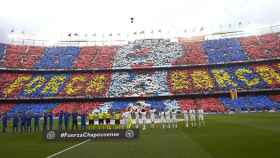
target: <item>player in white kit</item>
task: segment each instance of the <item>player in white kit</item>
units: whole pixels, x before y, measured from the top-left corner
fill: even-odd
[[[188,128],[189,126],[189,113],[187,109],[186,108],[183,112],[185,124],[185,127]]]
[[[160,122],[162,126],[162,128],[165,128],[165,124],[166,122],[165,117],[165,113],[162,109],[162,112],[161,110],[159,116],[160,114]]]
[[[155,115],[156,109],[151,108],[149,112],[150,112],[150,116],[151,126],[153,129],[155,126]]]
[[[203,109],[199,109],[198,112],[198,125],[199,127],[204,126],[205,126],[204,115],[204,110]]]
[[[189,115],[190,113],[190,119],[191,125],[192,127],[196,127],[196,123],[195,110],[191,109],[190,110]]]
[[[171,112],[168,110],[167,109],[165,113],[165,117],[166,123],[168,128],[171,128]]]
[[[140,113],[141,113],[142,123],[142,129],[145,130],[146,128],[147,119],[146,116],[147,113],[146,113],[145,109],[142,109]]]
[[[195,114],[196,121],[197,123],[196,122],[197,127],[201,127],[199,125],[199,109],[197,108],[194,110]]]
[[[138,130],[140,123],[140,116],[139,109],[136,109],[135,113],[134,111],[135,117],[135,124],[137,125],[135,125]]]
[[[126,111],[122,113],[121,126],[123,129],[125,128],[128,122],[128,112]]]
[[[172,128],[177,128],[178,127],[177,122],[177,113],[175,109],[173,109],[171,113],[172,117],[172,121],[171,119],[172,124]]]

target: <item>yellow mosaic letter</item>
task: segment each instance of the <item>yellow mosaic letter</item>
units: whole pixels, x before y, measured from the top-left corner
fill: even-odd
[[[243,68],[239,68],[241,69],[237,69],[235,73],[235,74],[239,80],[243,81],[247,86],[251,87],[258,84],[260,81],[258,78],[254,78],[249,80],[243,75],[248,74],[252,74],[253,72],[251,70]]]
[[[98,75],[94,77],[87,85],[86,92],[88,93],[95,92],[99,92],[104,89],[104,85],[106,80],[106,77],[103,75]]]
[[[51,94],[57,94],[59,88],[64,82],[66,77],[63,75],[56,75],[58,76],[53,76],[48,83],[47,83],[42,92],[44,94],[50,93]]]
[[[177,90],[188,89],[190,85],[190,84],[187,80],[187,73],[182,71],[174,71],[176,72],[172,72],[171,77],[171,81],[172,89]]]
[[[24,92],[27,94],[31,94],[35,92],[44,84],[45,80],[46,79],[42,76],[36,76],[36,77],[32,79],[29,83],[24,86]]]
[[[14,81],[14,82],[4,89],[3,92],[4,95],[7,96],[11,94],[13,92],[18,88],[22,86],[23,86],[23,85],[26,81],[30,80],[31,76],[26,76],[20,75],[22,76],[17,76],[19,77],[15,80]]]
[[[213,69],[212,72],[216,80],[219,85],[219,86],[224,88],[230,85],[234,86],[232,87],[237,87],[237,84],[232,81],[230,75],[228,73],[221,69]]]
[[[73,87],[75,83],[83,82],[87,81],[86,80],[84,76],[75,76],[77,77],[73,77],[70,82],[66,85],[65,90],[66,94],[71,95],[80,90],[83,88],[82,86],[78,85],[75,87]]]
[[[273,69],[269,67],[265,66],[257,66],[256,69],[256,71],[262,78],[267,84],[273,84],[273,82],[275,82],[280,83],[280,75]]]
[[[213,86],[213,82],[210,77],[208,73],[209,72],[203,71],[194,71],[191,75],[193,82],[195,87],[199,89],[212,89],[214,85]]]

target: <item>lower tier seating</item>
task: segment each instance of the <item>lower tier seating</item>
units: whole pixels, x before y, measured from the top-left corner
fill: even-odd
[[[25,112],[30,111],[34,113],[41,114],[47,111],[51,111],[56,114],[62,111],[72,112],[74,111],[83,113],[84,112],[89,112],[95,109],[107,110],[110,109],[114,111],[119,111],[124,110],[129,107],[146,106],[157,109],[159,111],[172,108],[173,109],[188,109],[203,108],[207,112],[223,112],[227,109],[234,109],[245,110],[252,109],[256,110],[273,109],[280,109],[279,95],[269,95],[271,96],[263,95],[257,95],[251,96],[240,96],[235,101],[226,96],[217,98],[212,97],[208,98],[203,98],[189,99],[191,98],[183,99],[177,99],[155,100],[152,99],[148,100],[126,101],[97,102],[92,101],[90,102],[75,102],[53,103],[24,103],[12,104],[4,103],[0,104],[0,113],[8,112],[8,116],[18,112]]]

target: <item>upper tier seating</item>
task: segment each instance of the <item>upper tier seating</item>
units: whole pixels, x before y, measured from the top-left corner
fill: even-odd
[[[34,66],[34,68],[41,69],[69,69],[73,67],[72,65],[77,56],[79,55],[80,49],[79,47],[55,47],[53,48],[46,48],[40,60]]]
[[[112,47],[106,46],[100,47],[102,46],[98,46],[94,47],[81,47],[80,53],[74,63],[75,63],[73,67],[76,68],[81,69],[94,68],[98,69],[107,68],[111,68],[112,66],[113,60],[117,50],[117,47]]]
[[[44,48],[42,47],[24,46],[8,45],[7,47],[5,56],[4,61],[4,66],[10,68],[28,68],[28,69],[32,68],[35,63],[39,60],[44,50]]]
[[[5,47],[7,47],[4,44],[0,43],[0,63],[2,62],[3,59],[2,58],[4,57],[4,53],[5,53]],[[1,65],[1,64],[0,65]]]
[[[203,45],[205,52],[208,56],[208,62],[211,63],[229,62],[234,61],[241,61],[248,60],[248,56],[246,54],[242,49],[238,40],[236,39],[219,39],[217,40],[209,40],[204,42]]]
[[[180,57],[174,62],[173,61],[173,65],[182,65],[199,64],[207,64],[208,62],[208,57],[204,52],[204,51],[202,47],[202,42],[184,42],[180,44],[182,44],[184,48],[184,54]]]
[[[115,57],[113,67],[116,68],[128,67],[129,68],[143,67],[160,66],[167,66],[171,65],[171,63],[175,61],[175,59],[183,55],[183,47],[177,43],[173,42],[171,42],[168,40],[159,39],[155,39],[153,40],[137,40],[133,42],[123,46],[119,48]]]
[[[239,61],[243,61],[261,59],[268,59],[275,58],[280,56],[280,39],[278,33],[257,36],[253,36],[237,38],[232,38],[212,40],[207,40],[199,42],[181,42],[179,43],[164,39],[153,39],[137,40],[122,46],[103,46],[81,47],[38,47],[0,44],[0,67],[9,68],[46,69],[110,69],[129,68],[127,69],[166,66],[202,64],[212,64]]]
[[[243,50],[247,52],[248,56],[252,59],[263,59],[267,58],[280,57],[280,39],[278,35],[276,34],[266,34],[268,35],[254,36],[240,38],[240,42],[243,49]]]

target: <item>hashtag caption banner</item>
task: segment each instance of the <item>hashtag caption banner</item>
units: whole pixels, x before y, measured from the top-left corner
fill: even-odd
[[[135,139],[139,137],[139,130],[137,129],[114,129],[110,130],[101,130],[81,131],[64,131],[52,130],[48,130],[43,132],[43,139],[47,141],[61,141],[72,140],[70,141],[77,140],[97,139]]]

